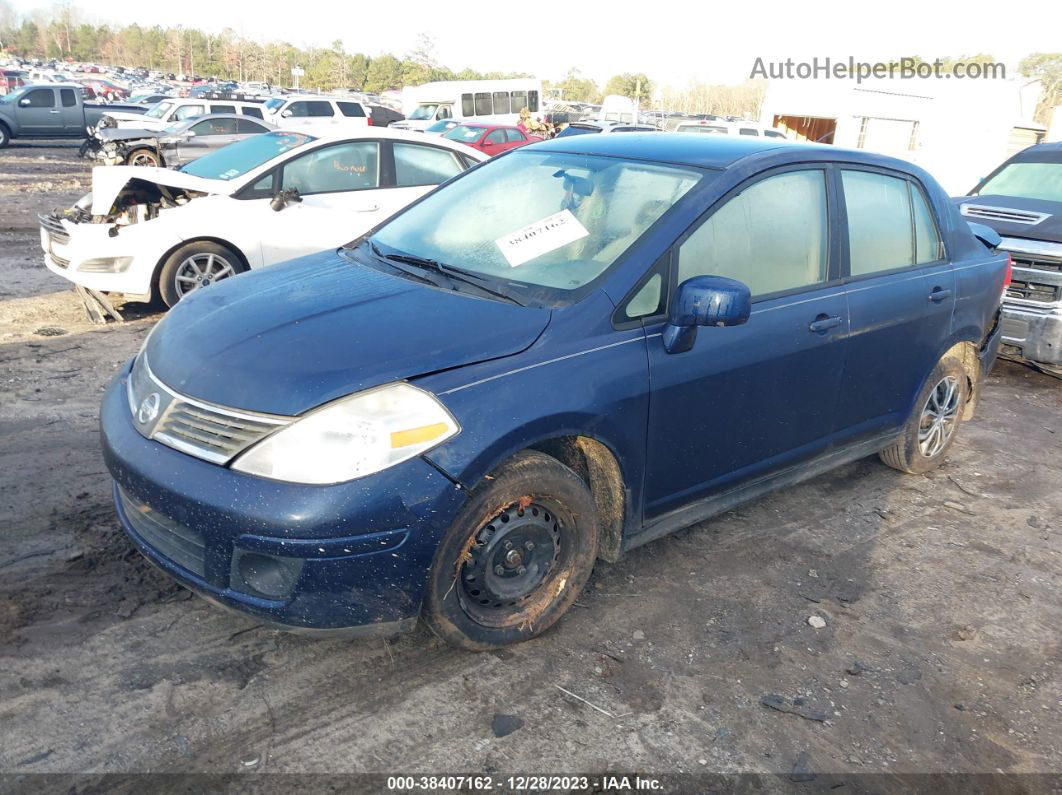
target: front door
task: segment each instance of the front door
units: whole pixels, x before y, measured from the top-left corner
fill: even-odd
[[[835,278],[836,248],[830,237],[831,202],[826,168],[788,169],[755,179],[727,198],[678,245],[673,255],[674,285],[703,273],[736,278],[749,286],[754,302],[750,320],[743,326],[699,329],[693,349],[672,355],[664,349],[659,328],[647,329],[651,388],[643,514],[648,522],[698,498],[717,493],[818,454],[829,447],[848,334],[848,316],[844,289]]]
[[[369,229],[383,216],[379,187],[381,183],[381,157],[379,141],[349,141],[319,148],[296,157],[283,165],[279,182],[279,190],[297,189],[302,201],[289,203],[280,211],[273,211],[267,202],[261,235],[263,264],[271,264],[306,254],[337,247],[354,239]]]
[[[37,136],[53,134],[60,135],[63,130],[63,123],[62,112],[56,100],[56,90],[52,88],[37,88],[29,91],[19,99],[18,115],[23,134]]]

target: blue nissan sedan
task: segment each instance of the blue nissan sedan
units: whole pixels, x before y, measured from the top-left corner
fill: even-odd
[[[778,488],[872,453],[902,472],[922,473],[939,464],[971,412],[999,346],[998,307],[1010,266],[991,230],[968,225],[933,178],[907,162],[834,147],[660,133],[565,138],[521,148],[466,172],[346,247],[247,274],[193,293],[169,312],[110,386],[102,405],[102,439],[120,522],[148,560],[211,601],[284,628],[369,634],[410,630],[420,618],[451,644],[480,651],[524,640],[549,629],[576,599],[598,558],[615,561],[627,550]]]

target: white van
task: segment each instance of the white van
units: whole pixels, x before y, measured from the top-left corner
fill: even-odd
[[[788,140],[782,131],[745,121],[731,122],[720,120],[692,120],[679,123],[674,131],[680,133],[693,133],[752,136]]]
[[[161,131],[175,122],[202,115],[214,113],[234,113],[261,119],[265,118],[262,104],[227,100],[218,100],[194,98],[173,98],[162,100],[143,114],[121,111],[108,111],[101,119],[100,127],[116,126],[122,129],[142,129],[152,131]],[[115,124],[107,123],[109,117]]]
[[[408,114],[405,120],[392,123],[393,128],[421,131],[441,120],[450,119],[501,124],[516,124],[521,110],[526,107],[531,114],[540,113],[541,81],[535,78],[515,78],[513,79],[473,81],[449,81],[430,83],[405,89],[403,93],[403,110]]]
[[[320,135],[332,135],[360,129],[372,125],[371,117],[361,103],[351,98],[301,94],[294,94],[289,96],[273,97],[265,102],[266,120],[285,130],[298,130]]]

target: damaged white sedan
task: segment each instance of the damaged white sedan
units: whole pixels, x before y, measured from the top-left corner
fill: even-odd
[[[147,299],[157,298],[172,306],[188,293],[246,270],[338,246],[356,238],[441,183],[485,159],[485,155],[457,143],[407,132],[368,127],[364,134],[324,138],[293,132],[272,132],[248,138],[200,158],[178,170],[130,166],[94,167],[91,193],[68,210],[39,215],[47,269],[87,289]]]

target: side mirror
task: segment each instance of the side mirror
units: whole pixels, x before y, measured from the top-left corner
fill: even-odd
[[[291,110],[290,109],[286,109],[280,114],[284,118],[289,118],[293,115]]]
[[[696,340],[697,328],[701,326],[732,326],[744,324],[749,318],[751,310],[751,296],[748,286],[738,281],[720,276],[697,276],[684,281],[679,287],[669,310],[668,321],[663,332],[663,341],[666,352],[673,354],[688,351]]]
[[[30,106],[30,102],[29,98],[22,98],[19,102],[19,106],[22,107],[26,107]]]
[[[270,202],[270,206],[273,210],[278,212],[283,209],[290,202],[301,202],[302,198],[299,193],[297,188],[293,187],[286,190],[281,191],[274,195]]]
[[[990,249],[995,249],[1001,244],[1002,239],[998,232],[987,226],[979,223],[971,222],[967,222],[972,232],[984,245]]]

